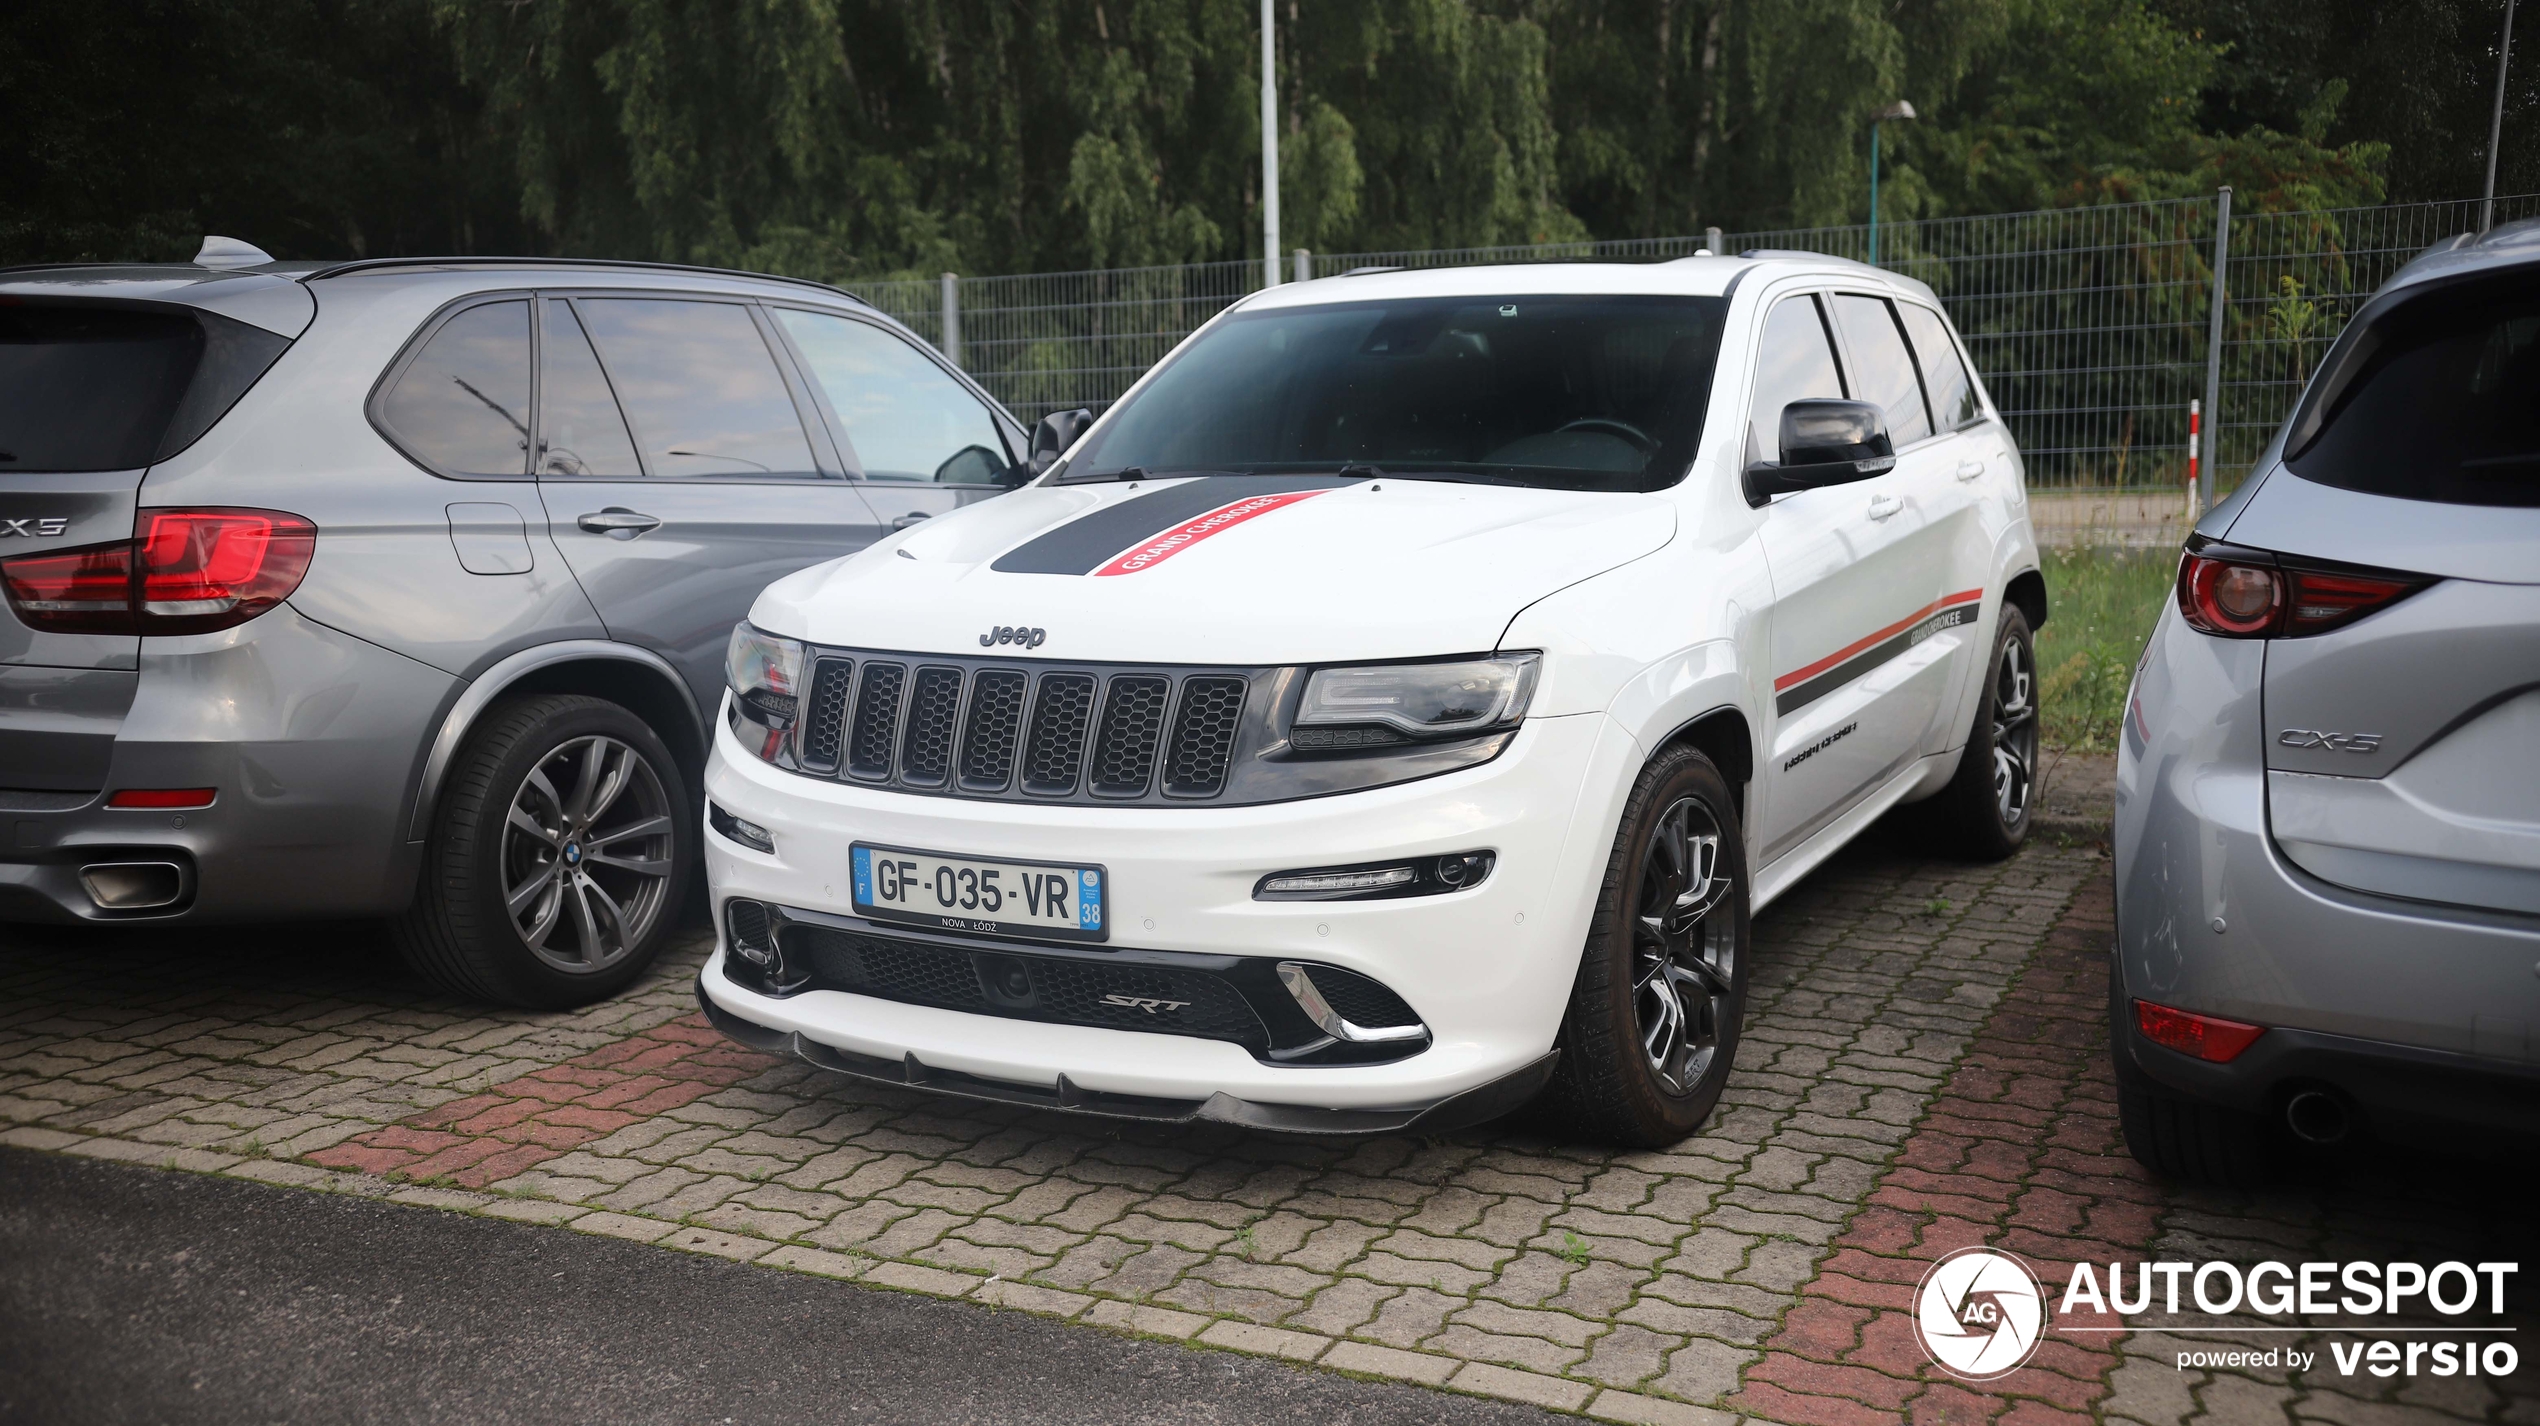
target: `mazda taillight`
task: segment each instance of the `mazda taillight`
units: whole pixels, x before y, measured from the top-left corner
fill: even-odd
[[[140,510],[132,540],[0,561],[0,580],[20,621],[32,629],[66,633],[177,634],[218,631],[249,621],[288,598],[305,576],[314,550],[316,526],[296,514],[244,508],[157,509]]]
[[[2184,621],[2204,634],[2230,638],[2298,637],[2331,631],[2388,605],[2434,582],[2422,577],[2392,572],[2320,568],[2287,561],[2269,552],[2208,542],[2191,542],[2180,566],[2175,590]]]

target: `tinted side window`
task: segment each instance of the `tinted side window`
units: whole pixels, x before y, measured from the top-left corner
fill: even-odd
[[[1876,403],[1884,410],[1891,440],[1898,448],[1929,437],[1933,431],[1915,366],[1888,302],[1883,299],[1841,294],[1834,299],[1835,313],[1844,333],[1856,399]]]
[[[1828,335],[1813,297],[1785,297],[1768,316],[1759,355],[1752,418],[1752,438],[1757,452],[1765,459],[1779,459],[1780,413],[1789,402],[1807,399],[1845,399],[1846,393]]]
[[[927,481],[955,484],[994,484],[1004,476],[1010,462],[990,413],[969,391],[904,340],[871,324],[831,315],[779,308],[776,315],[798,347],[837,419],[848,460],[865,479],[880,481]]]
[[[384,398],[380,415],[408,451],[433,469],[453,474],[520,476],[528,469],[531,350],[527,301],[513,300],[479,305],[456,314],[434,333]]]
[[[539,434],[541,474],[633,478],[643,474],[619,406],[600,365],[568,301],[550,299],[543,302],[542,357],[544,363]]]
[[[604,363],[649,472],[655,476],[816,475],[808,439],[774,358],[746,308],[737,304],[671,299],[592,298],[576,303]]]
[[[2463,293],[2419,298],[2376,322],[2363,340],[2379,342],[2330,409],[2324,430],[2287,463],[2302,478],[2347,489],[2400,498],[2479,506],[2540,507],[2540,438],[2534,435],[2534,412],[2540,412],[2540,300],[2523,291],[2483,284]]]
[[[1952,431],[1973,423],[1980,417],[1975,388],[1941,315],[1927,308],[1908,303],[1898,303],[1897,310],[1902,317],[1921,371],[1934,420],[1942,431]]]

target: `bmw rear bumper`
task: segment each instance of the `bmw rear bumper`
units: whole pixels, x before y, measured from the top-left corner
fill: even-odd
[[[199,921],[378,915],[401,909],[410,898],[419,850],[404,838],[427,731],[459,686],[450,675],[310,620],[286,605],[228,632],[142,639],[138,672],[114,675],[125,682],[112,703],[89,710],[67,734],[62,709],[41,706],[60,684],[59,670],[0,667],[0,752],[75,773],[48,782],[0,767],[0,921]],[[175,898],[126,910],[99,905],[81,874],[104,863],[174,867]],[[210,789],[209,806],[152,810],[109,806],[113,791],[127,789]],[[79,753],[69,764],[50,755],[66,747]]]

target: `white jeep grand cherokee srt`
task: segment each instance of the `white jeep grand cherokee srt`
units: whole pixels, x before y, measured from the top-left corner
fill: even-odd
[[[1749,966],[1749,916],[1899,803],[1968,854],[2004,857],[2025,835],[2037,737],[2031,633],[2047,613],[2016,451],[1927,287],[1843,260],[1772,254],[1637,266],[1534,266],[1369,274],[1277,287],[1240,302],[1184,342],[1027,486],[772,584],[735,634],[708,794],[707,856],[720,943],[698,982],[708,1016],[734,1038],[860,1078],[1091,1114],[1323,1133],[1430,1131],[1492,1118],[1547,1092],[1575,1130],[1637,1146],[1684,1139],[1716,1103],[1736,1050]],[[1043,423],[1043,461],[1075,423]]]

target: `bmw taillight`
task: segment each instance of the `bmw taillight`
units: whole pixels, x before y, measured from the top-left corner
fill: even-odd
[[[2175,592],[2182,616],[2189,625],[2206,634],[2229,638],[2301,637],[2335,629],[2389,605],[2434,581],[2403,573],[2309,566],[2263,551],[2209,542],[2191,542],[2179,568]]]
[[[64,633],[169,634],[212,632],[245,623],[284,601],[304,578],[314,551],[316,527],[301,516],[266,510],[235,508],[157,509],[140,510],[133,539],[0,561],[0,578],[16,616],[29,628]]]

